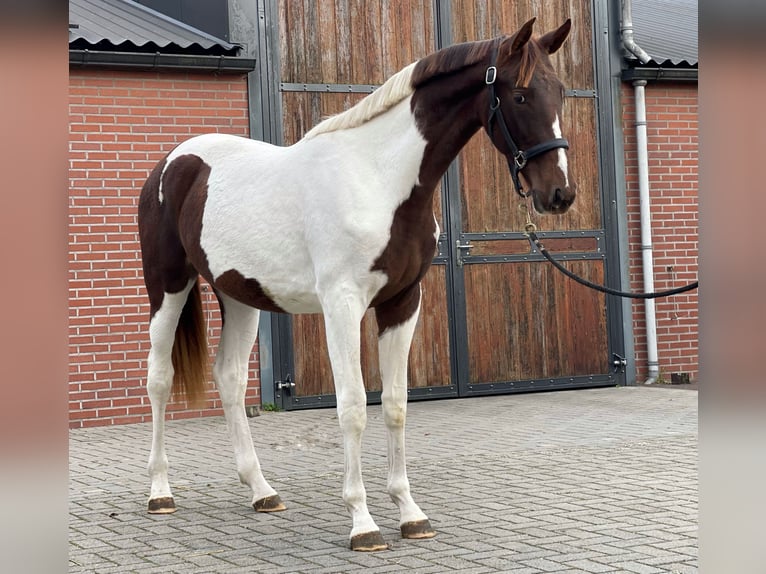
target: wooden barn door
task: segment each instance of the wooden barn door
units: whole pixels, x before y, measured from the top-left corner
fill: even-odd
[[[284,145],[292,144],[323,118],[347,109],[402,68],[436,49],[434,0],[389,1],[385,0],[313,0],[309,1],[279,0],[280,52],[280,90],[282,101]],[[451,373],[447,271],[446,238],[440,242],[442,249],[423,283],[423,312],[415,333],[409,365],[410,396],[455,396],[458,392]],[[326,345],[323,317],[315,315],[293,316],[289,337],[293,352],[290,381],[283,380],[279,397],[286,409],[335,404],[332,376]],[[377,326],[373,311],[368,311],[362,324],[362,367],[370,400],[378,400],[381,389],[377,345]],[[436,193],[434,208],[441,227],[445,228],[440,193]]]
[[[613,383],[609,360],[605,296],[573,283],[532,251],[522,232],[527,216],[521,199],[515,194],[505,161],[493,148],[483,132],[473,138],[459,158],[459,192],[451,198],[455,259],[460,270],[455,274],[455,290],[462,294],[463,305],[456,305],[457,327],[461,334],[459,378],[461,396],[549,388],[563,388]],[[452,0],[452,39],[454,43],[492,37],[516,29],[535,15],[537,33],[557,28],[568,16],[574,21],[572,35],[552,60],[568,91],[561,127],[571,146],[570,169],[580,188],[575,205],[565,216],[532,216],[544,244],[573,271],[594,282],[603,283],[605,272],[605,234],[602,226],[597,131],[597,104],[594,76],[591,0],[552,0],[523,2]]]
[[[435,195],[434,211],[443,232],[434,264],[423,281],[423,306],[411,352],[409,370],[410,398],[461,396],[550,388],[567,388],[615,383],[610,366],[606,303],[603,296],[570,282],[530,249],[521,232],[525,221],[503,160],[480,131],[461,154]],[[538,17],[537,32],[555,28],[569,16],[574,20],[573,35],[553,60],[569,91],[561,124],[571,145],[570,164],[580,190],[575,206],[566,216],[536,219],[544,244],[576,272],[595,282],[604,282],[606,245],[599,188],[599,161],[596,118],[598,112],[594,76],[591,0],[365,0],[272,0],[279,30],[279,98],[281,102],[283,143],[291,145],[322,118],[347,109],[404,66],[446,44],[489,38],[515,30],[534,14]],[[293,409],[336,404],[322,316],[304,315],[280,319],[279,336],[284,353],[275,398],[282,407]],[[377,329],[373,312],[366,313],[362,328],[362,366],[370,401],[378,400],[381,388],[377,348]]]

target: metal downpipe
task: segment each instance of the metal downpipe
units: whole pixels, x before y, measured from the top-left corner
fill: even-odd
[[[636,132],[641,234],[641,240],[643,271],[643,291],[649,293],[654,291],[653,262],[653,251],[651,225],[651,207],[649,177],[648,144],[646,111],[645,92],[646,80],[636,80],[634,84],[636,115],[635,127]],[[647,385],[654,383],[659,376],[659,364],[657,342],[655,299],[646,299],[645,304],[645,316],[647,348],[648,379],[643,383]]]
[[[654,292],[653,252],[651,226],[651,207],[649,177],[648,144],[645,93],[646,80],[637,80],[633,82],[636,113],[635,128],[636,132],[640,213],[643,283],[644,292]],[[653,384],[659,377],[659,361],[658,354],[655,303],[654,299],[645,299],[645,322],[646,328],[648,377],[644,384]],[[634,40],[631,0],[623,0],[622,8],[621,36],[624,47],[644,64],[651,61],[651,57]]]

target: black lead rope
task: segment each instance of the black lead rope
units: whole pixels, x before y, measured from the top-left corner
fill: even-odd
[[[639,293],[625,292],[609,288],[605,286],[595,284],[575,274],[567,269],[552,257],[546,248],[541,244],[540,240],[532,227],[528,224],[525,233],[533,248],[537,248],[544,257],[560,271],[573,280],[589,288],[608,294],[624,298],[641,299],[651,299],[665,297],[693,290],[698,288],[698,280],[692,283],[681,287],[664,291],[648,293]]]

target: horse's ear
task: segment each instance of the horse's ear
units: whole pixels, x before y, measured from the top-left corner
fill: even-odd
[[[571,19],[567,19],[557,30],[550,32],[539,38],[538,42],[547,52],[548,54],[552,54],[556,52],[567,38],[570,32],[571,26]]]
[[[528,21],[514,34],[510,40],[511,42],[511,53],[518,51],[530,40],[534,24],[536,20],[536,17],[534,17]]]

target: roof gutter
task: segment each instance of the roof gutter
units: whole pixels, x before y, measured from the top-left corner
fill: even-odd
[[[217,73],[224,73],[241,74],[253,71],[256,66],[256,59],[223,56],[127,52],[78,50],[69,49],[69,67],[94,67],[118,69],[163,70],[182,70],[205,71]]]
[[[642,67],[623,69],[621,77],[623,81],[632,82],[637,80],[675,82],[691,82],[695,83],[699,81],[697,66],[690,68]]]

